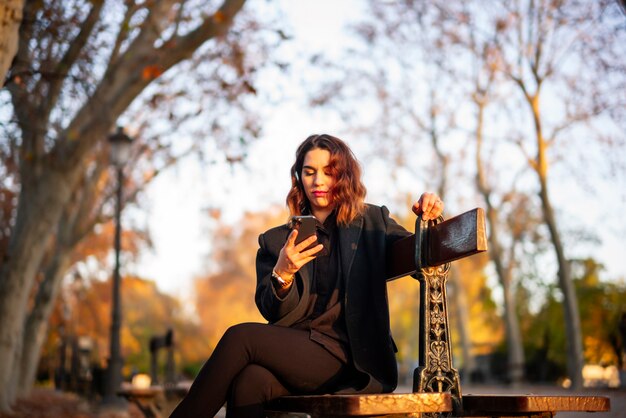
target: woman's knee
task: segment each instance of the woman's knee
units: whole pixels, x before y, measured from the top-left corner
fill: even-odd
[[[250,364],[241,371],[234,380],[231,387],[231,401],[236,405],[244,405],[265,402],[275,398],[289,394],[288,390],[279,381],[270,371],[263,367],[255,364]]]
[[[235,343],[242,344],[251,337],[257,331],[260,326],[264,326],[266,324],[252,323],[242,323],[231,326],[227,329],[222,338],[222,340],[227,341],[230,343]]]

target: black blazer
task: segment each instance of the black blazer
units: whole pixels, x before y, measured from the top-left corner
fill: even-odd
[[[386,256],[393,242],[411,234],[390,218],[388,208],[367,204],[364,213],[346,227],[339,227],[339,240],[342,272],[345,285],[344,311],[352,358],[355,367],[362,375],[359,385],[349,390],[364,393],[381,393],[392,392],[397,384],[397,366],[395,356],[395,345],[391,337],[386,288]],[[260,313],[272,324],[290,326],[300,319],[304,314],[311,287],[309,268],[311,263],[304,266],[296,275],[296,284],[284,298],[279,298],[271,282],[271,272],[290,231],[285,224],[267,231],[259,237],[259,248],[256,261],[257,281],[255,300]]]

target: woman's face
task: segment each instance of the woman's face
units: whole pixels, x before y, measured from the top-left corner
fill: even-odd
[[[310,204],[313,214],[320,211],[326,211],[330,212],[333,208],[333,201],[331,191],[335,183],[335,179],[332,174],[329,166],[330,162],[330,152],[324,149],[314,148],[305,154],[301,176],[303,187]]]

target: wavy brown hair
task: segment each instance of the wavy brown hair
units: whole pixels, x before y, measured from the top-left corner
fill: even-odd
[[[290,213],[293,216],[311,212],[310,205],[301,181],[303,165],[306,154],[312,149],[323,149],[330,152],[330,158],[329,169],[335,180],[335,184],[330,191],[333,203],[336,209],[337,223],[341,225],[347,225],[363,212],[366,189],[361,180],[361,168],[350,148],[340,139],[327,134],[309,136],[298,148],[296,152],[296,160],[291,169],[292,186],[286,200]]]

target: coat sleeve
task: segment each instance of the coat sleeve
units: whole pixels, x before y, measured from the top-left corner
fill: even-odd
[[[256,262],[257,283],[255,297],[255,301],[258,308],[263,317],[271,323],[275,322],[282,318],[297,307],[300,297],[300,293],[296,284],[292,285],[287,295],[281,299],[278,295],[272,283],[271,276],[272,271],[278,259],[278,254],[273,254],[268,248],[264,234],[259,235],[259,249],[257,253]]]
[[[390,217],[388,209],[384,205],[381,208],[386,227],[386,246],[388,253],[392,247],[393,243],[400,239],[408,236],[412,234],[412,233],[408,231],[402,226],[397,223],[394,219]],[[413,278],[417,278],[415,273],[411,275]]]

